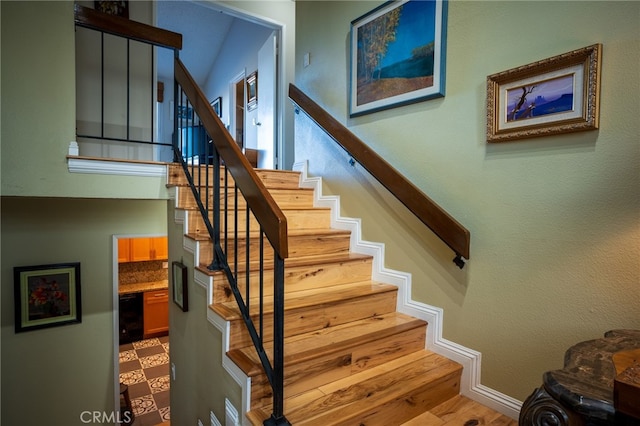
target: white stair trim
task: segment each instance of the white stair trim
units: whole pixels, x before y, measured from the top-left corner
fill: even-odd
[[[355,253],[365,254],[373,256],[373,265],[372,278],[378,281],[398,286],[397,311],[428,321],[428,326],[426,345],[427,349],[444,356],[463,365],[463,371],[461,381],[461,393],[470,398],[514,419],[517,419],[523,402],[481,384],[481,353],[442,338],[443,318],[444,314],[443,309],[415,301],[411,299],[411,287],[412,283],[411,274],[390,269],[384,267],[385,249],[385,244],[366,241],[361,239],[361,219],[340,217],[340,196],[322,196],[322,177],[308,177],[308,161],[304,161],[293,164],[293,170],[300,172],[300,187],[314,189],[314,206],[331,208],[331,227],[351,231],[350,249]]]
[[[250,408],[251,380],[227,355],[229,347],[230,323],[218,315],[208,307],[210,303],[207,303],[207,321],[222,333],[222,364],[224,369],[241,388],[242,400],[242,413],[247,413]],[[182,225],[183,231],[183,250],[193,255],[193,264],[198,266],[199,252],[199,242],[187,237],[188,229],[188,216],[185,210],[179,209],[177,205],[179,187],[174,187],[175,191],[169,191],[170,198],[175,201],[174,208],[175,213],[174,218],[175,223]],[[200,286],[206,290],[206,300],[209,301],[213,300],[213,277],[206,274],[194,267],[193,272],[194,283]],[[225,415],[226,419],[235,417],[237,420],[237,411],[234,416],[233,411],[229,411],[229,405],[225,404]],[[242,425],[250,426],[251,424],[245,415],[243,414]],[[214,413],[210,421],[214,424]],[[235,424],[239,424],[236,419]]]
[[[115,175],[137,176],[144,177],[164,177],[168,176],[168,165],[164,164],[140,163],[121,161],[109,161],[92,159],[68,157],[68,168],[69,172],[76,173],[94,174]]]
[[[242,402],[241,411],[244,413],[242,423],[244,425],[251,425],[246,416],[250,409],[251,391],[251,378],[244,373],[227,355],[229,347],[230,323],[218,315],[211,309],[207,309],[207,320],[222,333],[222,364],[224,369],[241,388]],[[209,277],[211,281],[211,287],[213,284],[213,277]],[[211,295],[207,292],[207,296]]]

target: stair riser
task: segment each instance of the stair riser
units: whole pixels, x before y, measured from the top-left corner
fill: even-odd
[[[330,211],[322,209],[311,209],[307,210],[285,210],[284,212],[287,218],[287,224],[288,230],[317,229],[330,227]],[[187,232],[189,233],[206,235],[206,228],[202,216],[199,211],[193,210],[188,210],[188,227]],[[240,231],[238,236],[244,236],[246,233],[246,210],[239,211],[237,220]],[[228,224],[227,232],[234,233],[236,222],[234,212],[228,212],[226,216]],[[250,232],[258,232],[260,227],[254,215],[250,214]],[[221,229],[225,229],[225,216],[221,216]],[[210,218],[213,224],[213,217]]]
[[[393,291],[335,303],[329,306],[314,306],[285,312],[285,337],[291,336],[322,329],[328,327],[395,311],[397,292]],[[253,344],[242,319],[231,321],[230,328],[230,349],[242,348]],[[269,342],[273,340],[273,316],[270,312],[264,316],[264,341]],[[257,325],[258,318],[254,315],[253,319]],[[362,359],[362,354],[358,353],[358,359]],[[253,308],[257,310],[257,305]]]
[[[329,254],[348,253],[349,249],[350,237],[348,234],[335,234],[326,236],[310,235],[299,235],[289,236],[289,258],[297,257]],[[213,246],[211,241],[199,241],[200,251],[199,261],[201,265],[207,265],[212,262]],[[259,252],[259,238],[252,238],[250,242],[249,252],[252,259],[257,259]],[[273,250],[265,238],[264,257],[265,262],[273,262],[274,254]],[[240,242],[240,246],[238,252],[238,262],[244,262],[246,254],[246,246]],[[231,246],[227,257],[232,264],[235,251]]]
[[[458,395],[460,391],[460,379],[459,374],[452,374],[437,382],[430,383],[419,389],[414,390],[403,397],[399,397],[385,404],[376,406],[366,413],[340,422],[332,423],[332,425],[339,426],[351,426],[355,424],[363,426],[386,426],[403,423],[432,408]],[[303,421],[297,424],[308,426],[326,426],[326,420],[321,420],[317,422],[312,421],[308,422]]]
[[[349,348],[342,348],[337,352],[285,367],[285,397],[307,391],[337,380],[342,379],[410,353],[424,349],[426,332],[426,326],[411,329],[404,332],[377,340],[373,338],[370,342]],[[260,376],[252,378],[252,406],[256,407],[270,404],[271,398],[271,389],[265,375],[261,374]]]
[[[462,366],[434,355],[424,359],[417,364],[409,364],[386,370],[366,380],[348,387],[339,393],[331,393],[338,389],[332,384],[322,386],[322,391],[331,395],[310,403],[294,406],[285,407],[288,419],[292,424],[309,426],[332,425],[354,425],[383,426],[401,424],[423,412],[429,410],[453,397],[459,393]],[[327,399],[332,399],[333,410],[326,407]]]
[[[336,285],[369,280],[371,276],[371,258],[357,259],[350,261],[298,266],[287,266],[285,261],[285,288],[287,292],[324,288]],[[214,278],[213,283],[214,287],[212,303],[221,303],[233,300],[226,278],[220,273],[219,278]],[[263,276],[263,292],[266,297],[271,297],[273,293],[273,274],[272,265],[264,265],[266,269]],[[250,294],[259,295],[260,277],[258,272],[251,272],[250,277]],[[246,274],[241,272],[238,277],[240,293],[245,294]]]
[[[270,193],[280,208],[284,210],[289,209],[304,209],[313,207],[313,190],[297,188],[295,189],[271,189]],[[191,190],[188,187],[182,186],[178,188],[178,194],[177,207],[185,209],[196,208],[197,204]],[[234,195],[230,193],[226,196],[227,202],[227,209],[237,205],[239,209],[244,209],[247,205],[240,193],[236,202]],[[210,195],[209,200],[210,205],[212,205],[214,197]],[[224,205],[224,195],[221,195],[222,204]]]
[[[299,188],[300,173],[296,172],[286,172],[275,170],[268,170],[260,169],[255,171],[259,178],[268,189],[283,188]],[[168,183],[171,185],[187,185],[188,181],[180,165],[176,164],[171,164],[169,168],[169,176]],[[213,183],[213,168],[209,165],[209,184]],[[206,177],[204,167],[201,167],[201,181],[205,183]],[[224,173],[221,168],[220,179],[223,186],[226,179]],[[233,178],[228,173],[229,186],[233,186]],[[197,178],[198,168],[195,168],[195,182],[198,182]]]

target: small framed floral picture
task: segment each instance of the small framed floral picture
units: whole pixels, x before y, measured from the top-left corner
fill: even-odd
[[[31,266],[14,267],[15,329],[16,333],[32,330],[81,322],[80,262]]]

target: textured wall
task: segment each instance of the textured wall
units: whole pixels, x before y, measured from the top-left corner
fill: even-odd
[[[3,197],[1,201],[2,237],[0,278],[2,283],[1,296],[2,384],[2,425],[83,425],[80,416],[83,411],[112,413],[114,408],[115,365],[114,338],[115,328],[113,299],[118,286],[114,286],[114,259],[113,235],[135,234],[140,235],[151,234],[158,235],[166,233],[166,201],[110,200],[80,200],[53,198]],[[13,266],[21,266],[62,263],[80,261],[82,323],[19,333],[14,332]],[[37,402],[38,409],[32,409]]]
[[[386,267],[412,273],[414,299],[444,309],[444,338],[482,352],[482,384],[522,400],[540,383],[542,372],[562,366],[564,350],[576,342],[600,337],[607,329],[640,327],[638,288],[640,281],[640,149],[638,145],[640,105],[640,39],[639,34],[640,2],[529,2],[457,1],[449,2],[446,97],[351,119],[347,112],[349,37],[350,22],[382,2],[302,2],[296,2],[296,84],[347,126],[471,231],[471,260],[461,272],[450,261],[454,254],[359,167],[348,166],[348,157],[301,115],[296,124],[296,161],[309,160],[310,174],[324,177],[325,193],[341,195],[342,215],[362,218],[363,239],[386,243]],[[488,146],[485,140],[486,76],[596,43],[604,43],[600,130]],[[303,68],[301,57],[309,51],[312,65]]]
[[[2,123],[1,194],[11,196],[55,196],[66,197],[152,199],[167,198],[163,178],[68,173],[67,157],[70,142],[75,140],[76,115],[75,44],[73,1],[31,1],[25,2],[7,1],[1,3],[2,13],[2,62],[1,84],[2,96]],[[151,7],[148,2],[132,2],[132,18],[137,19],[143,11],[138,10]],[[37,28],[39,31],[25,31],[25,28]]]

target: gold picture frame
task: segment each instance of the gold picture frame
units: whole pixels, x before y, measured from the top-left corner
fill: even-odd
[[[596,44],[536,62],[487,76],[487,123],[486,136],[487,142],[501,142],[573,132],[599,129],[599,105],[602,44]]]

